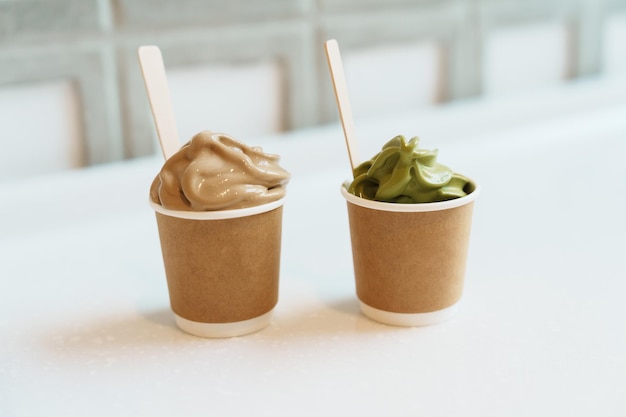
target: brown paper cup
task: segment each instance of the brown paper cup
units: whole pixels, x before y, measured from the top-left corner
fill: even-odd
[[[171,305],[178,326],[186,332],[203,337],[231,337],[246,334],[262,329],[270,323],[271,313],[277,302],[280,261],[283,199],[264,205],[242,209],[208,212],[171,211],[151,202],[156,215]]]
[[[462,295],[472,216],[473,203],[479,192],[478,186],[465,197],[438,203],[400,204],[372,201],[352,195],[342,186],[341,193],[347,201],[349,218],[356,289],[363,313],[370,318],[383,323],[402,326],[420,326],[438,323],[451,317],[457,311],[457,304]]]

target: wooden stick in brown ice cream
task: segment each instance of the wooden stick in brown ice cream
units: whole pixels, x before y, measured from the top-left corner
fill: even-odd
[[[146,88],[162,152],[166,160],[179,150],[180,146],[178,132],[176,126],[172,102],[166,77],[165,69],[161,52],[157,46],[141,46],[138,50],[138,54],[141,70]]]
[[[325,47],[326,55],[332,80],[340,117],[351,165],[353,172],[359,161],[355,131],[352,116],[352,112],[349,100],[347,86],[342,62],[337,41],[333,39],[325,42]]]

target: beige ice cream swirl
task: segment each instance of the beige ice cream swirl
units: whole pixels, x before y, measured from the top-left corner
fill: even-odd
[[[285,188],[290,178],[290,174],[278,165],[279,156],[265,153],[258,147],[250,147],[225,134],[204,131],[197,134],[175,154],[168,159],[152,183],[150,194],[152,201],[169,210],[202,211],[209,211],[235,209],[260,205],[281,199],[285,194]]]

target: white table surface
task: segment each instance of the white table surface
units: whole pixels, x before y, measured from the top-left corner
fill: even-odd
[[[282,154],[282,164],[293,173],[285,205],[280,297],[271,326],[255,334],[224,340],[201,339],[177,330],[170,311],[155,220],[147,204],[148,188],[162,161],[154,157],[0,185],[0,416],[189,416],[202,415],[307,416],[386,415],[461,416],[626,416],[626,94],[623,100],[579,111],[505,123],[491,104],[472,104],[360,123],[364,151],[375,150],[394,134],[421,135],[423,147],[439,147],[441,161],[476,179],[484,189],[476,204],[464,294],[459,314],[446,323],[422,328],[395,328],[370,321],[359,312],[354,290],[346,208],[338,187],[350,172],[340,128],[334,125],[261,140],[265,151]],[[319,169],[313,170],[316,157],[326,156]],[[424,124],[424,131],[396,130]]]

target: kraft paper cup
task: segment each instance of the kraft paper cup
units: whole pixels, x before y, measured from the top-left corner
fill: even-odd
[[[479,188],[472,182],[472,190],[467,196],[443,202],[408,204],[399,204],[373,201],[361,198],[349,193],[343,185],[340,190],[347,203],[349,219],[356,289],[363,314],[376,321],[395,326],[421,326],[439,323],[455,315],[462,293],[472,218],[473,204],[479,193]]]
[[[277,303],[280,261],[283,199],[263,205],[241,209],[204,212],[195,212],[167,210],[151,201],[151,206],[155,210],[171,306],[178,326],[186,332],[203,337],[232,337],[255,332],[269,325],[273,309]]]

